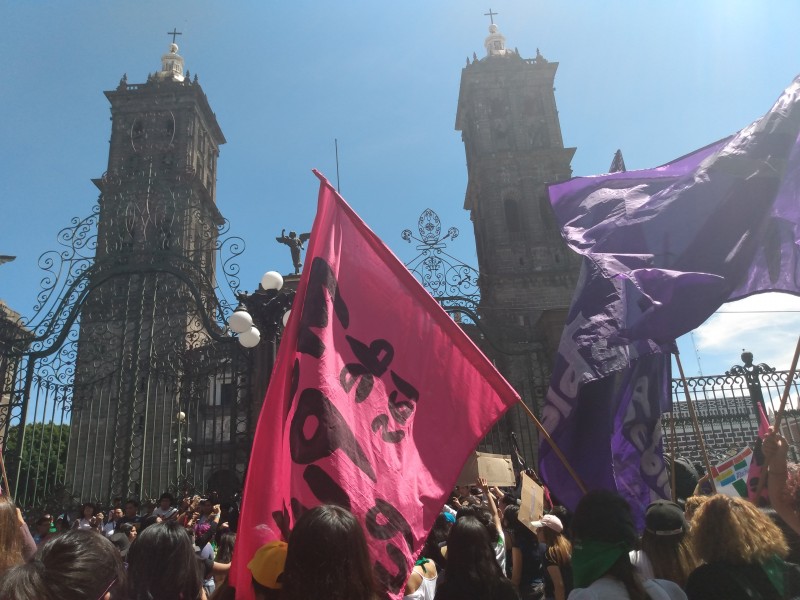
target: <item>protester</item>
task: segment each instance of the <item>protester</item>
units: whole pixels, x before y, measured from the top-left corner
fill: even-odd
[[[115,533],[118,525],[124,515],[122,508],[112,508],[109,512],[109,518],[103,523],[102,530],[103,534],[110,538]]]
[[[152,514],[157,517],[162,521],[170,519],[177,515],[178,509],[172,506],[174,502],[174,496],[168,492],[164,492],[159,499],[159,505],[154,510]]]
[[[340,507],[332,505],[322,505],[308,511],[300,517],[290,535],[283,579],[283,599],[288,600],[306,600],[321,598],[328,600],[374,600],[377,596],[371,560],[361,525],[351,513]]]
[[[149,527],[138,535],[128,552],[128,573],[130,581],[130,600],[175,600],[179,598],[186,600],[197,600],[202,592],[202,583],[200,566],[196,558],[191,539],[182,526],[175,521],[167,521]]]
[[[134,499],[129,499],[125,504],[123,517],[117,520],[118,526],[123,523],[130,523],[134,525],[140,524],[142,518],[138,515],[140,503]]]
[[[436,592],[438,574],[435,563],[429,559],[421,557],[414,565],[405,586],[404,593],[404,600],[434,600]]]
[[[192,519],[195,540],[195,544],[200,550],[208,555],[211,540],[215,538],[218,526],[219,514],[219,506],[214,506],[209,498],[201,498],[197,504],[197,517]],[[210,555],[213,559],[213,550]]]
[[[47,540],[39,549],[33,561],[13,567],[0,578],[0,599],[9,600],[126,600],[126,573],[120,556],[108,539],[94,531],[82,529],[74,529]]]
[[[507,556],[505,575],[511,580],[513,573],[513,551],[515,540],[513,531],[518,519],[519,505],[513,504],[506,507],[503,513],[503,521],[502,523],[508,546],[511,550]]]
[[[121,523],[117,528],[115,534],[124,535],[128,540],[131,545],[138,535],[137,525],[130,523]]]
[[[751,503],[743,499],[717,494],[704,503],[696,512],[692,522],[692,543],[697,557],[704,563],[689,575],[686,590],[689,599],[726,600],[746,600],[751,598],[774,599],[783,598],[785,564],[782,559],[788,554],[788,547],[780,529]]]
[[[518,590],[522,600],[543,598],[545,591],[543,564],[544,545],[540,543],[535,534],[524,524],[519,519],[519,506],[511,506],[506,509],[505,516],[506,523],[512,532],[512,565],[511,580]]]
[[[66,515],[62,515],[56,519],[55,524],[56,533],[62,533],[68,531],[70,528],[68,517]]]
[[[198,550],[197,554],[204,566],[203,581],[203,586],[208,596],[214,592],[215,582],[213,575],[213,568],[215,557],[215,552],[211,542],[216,537],[219,515],[219,506],[214,506],[209,498],[203,498],[198,502],[197,509],[198,516],[194,521],[193,529],[195,546]]]
[[[642,535],[641,550],[631,552],[631,560],[643,577],[663,579],[672,581],[684,588],[689,575],[699,564],[694,555],[693,549],[688,538],[688,525],[683,511],[678,504],[665,500],[660,500],[648,505],[645,515],[645,529]]]
[[[514,585],[506,578],[497,561],[491,546],[489,535],[483,523],[473,516],[464,516],[457,519],[450,532],[447,544],[447,569],[440,579],[440,584],[436,592],[435,600],[510,600],[519,598]]]
[[[502,525],[502,518],[496,504],[494,495],[491,493],[485,478],[479,478],[478,482],[482,491],[483,497],[488,506],[493,527],[489,528],[490,537],[496,558],[504,574],[506,570],[506,542]]]
[[[688,524],[691,522],[695,513],[700,506],[707,501],[710,496],[704,495],[693,495],[686,499],[684,507],[684,516]]]
[[[236,534],[230,531],[227,531],[219,536],[219,542],[217,545],[217,552],[215,557],[214,555],[214,562],[220,564],[229,565],[233,559],[233,549],[236,543]],[[225,576],[223,575],[214,576],[214,583],[217,585],[221,584]]]
[[[280,541],[273,541],[259,548],[247,566],[251,574],[256,600],[277,600],[281,597],[280,593],[287,554],[287,543]]]
[[[52,516],[47,514],[37,519],[35,526],[35,534],[32,536],[37,547],[42,544],[55,534],[55,529],[52,520]]]
[[[545,514],[542,519],[531,524],[537,531],[537,538],[540,544],[544,544],[545,548],[543,564],[544,588],[544,596],[546,600],[565,600],[572,589],[572,577],[571,560],[572,546],[563,534],[563,526],[559,518],[551,514]]]
[[[454,496],[451,500],[454,504],[456,509],[468,506],[478,506],[482,504],[479,497],[473,493],[472,485],[459,485],[455,487],[455,492]]]
[[[421,555],[435,562],[437,570],[443,569],[446,565],[446,560],[441,551],[442,545],[445,544],[451,528],[456,519],[452,514],[443,512],[438,515],[422,549]]]
[[[36,551],[36,545],[24,520],[20,511],[6,494],[6,496],[0,496],[0,575],[12,567],[31,559]]]
[[[767,486],[771,506],[790,528],[800,534],[800,482],[800,476],[794,464],[793,477],[789,477],[788,453],[789,445],[785,438],[771,427],[762,444],[764,459],[768,471]]]
[[[127,534],[120,532],[114,532],[111,536],[108,536],[108,538],[117,550],[119,553],[123,561],[127,561],[127,556],[131,543],[131,538]],[[124,524],[122,527],[130,528],[135,531],[135,527],[129,524]]]
[[[677,584],[669,581],[643,578],[637,573],[629,558],[629,552],[637,547],[638,535],[629,506],[626,500],[614,492],[599,490],[589,492],[580,501],[572,518],[573,540],[572,568],[575,587],[568,600],[685,600],[686,596]]]
[[[82,505],[80,513],[80,518],[75,521],[72,526],[75,529],[94,529],[97,525],[97,518],[95,515],[95,506],[91,503],[86,502]]]
[[[572,515],[567,508],[561,505],[553,505],[548,512],[549,513],[556,517],[561,521],[563,528],[562,533],[567,539],[571,541],[571,523]]]

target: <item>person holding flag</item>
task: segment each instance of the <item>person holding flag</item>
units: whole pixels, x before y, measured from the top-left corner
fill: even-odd
[[[763,441],[762,450],[768,475],[767,480],[767,487],[770,503],[772,507],[789,527],[795,532],[800,534],[800,515],[797,508],[798,500],[796,496],[798,482],[794,481],[795,494],[791,493],[789,488],[788,441],[782,436],[780,432],[770,427]]]

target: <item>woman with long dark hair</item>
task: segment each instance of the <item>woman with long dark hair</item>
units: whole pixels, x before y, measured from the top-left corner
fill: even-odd
[[[458,519],[450,531],[447,544],[447,567],[435,596],[435,600],[515,600],[519,598],[514,586],[504,575],[498,563],[485,526],[476,517],[466,516]]]
[[[226,531],[219,536],[219,539],[216,554],[214,558],[214,563],[218,565],[229,565],[232,560],[236,537],[236,533],[230,531]],[[215,586],[220,586],[227,577],[227,571],[223,574],[214,574]]]
[[[572,519],[573,541],[572,568],[575,588],[569,596],[570,600],[686,600],[686,595],[676,583],[664,580],[645,579],[640,576],[631,562],[628,554],[638,545],[638,533],[634,524],[630,508],[626,500],[614,492],[598,490],[589,492],[580,501]]]
[[[171,520],[149,526],[138,535],[128,551],[128,573],[130,581],[130,600],[174,600],[178,598],[185,600],[195,600],[201,597],[202,587],[202,575],[190,536],[179,522]]]
[[[286,600],[307,600],[321,598],[328,600],[375,600],[377,596],[371,561],[362,527],[356,518],[346,509],[333,505],[323,505],[305,512],[295,525],[290,535],[286,560],[282,580],[282,598]]]
[[[90,530],[72,530],[52,537],[41,545],[33,561],[13,567],[0,578],[0,598],[5,600],[125,600],[126,574],[121,558],[114,546],[105,536]]]

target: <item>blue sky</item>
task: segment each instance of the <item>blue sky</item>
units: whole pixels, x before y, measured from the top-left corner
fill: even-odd
[[[273,240],[283,229],[309,230],[315,210],[317,182],[310,170],[315,167],[335,181],[334,138],[339,140],[341,193],[403,261],[416,254],[400,236],[428,206],[439,213],[444,227],[457,226],[462,234],[448,249],[467,263],[476,265],[471,222],[462,207],[467,178],[463,145],[454,125],[460,75],[467,56],[483,56],[489,4],[472,0],[311,2],[110,1],[6,0],[0,21],[0,115],[0,163],[2,167],[0,253],[18,256],[16,261],[0,267],[0,296],[19,312],[30,313],[39,289],[38,255],[56,247],[56,233],[74,217],[88,214],[98,195],[90,179],[101,176],[106,167],[110,121],[104,90],[114,89],[125,72],[130,83],[144,82],[148,73],[158,70],[173,27],[184,33],[177,40],[191,74],[197,73],[227,140],[219,158],[218,206],[248,246],[240,261],[244,289],[253,290],[265,270],[291,271],[289,252]],[[575,176],[606,172],[616,149],[621,147],[629,170],[659,165],[738,130],[765,112],[800,69],[800,3],[793,0],[750,1],[720,0],[658,2],[646,0],[505,0],[490,3],[509,46],[532,58],[538,47],[546,59],[559,62],[556,93],[565,145],[578,147],[572,166]],[[719,373],[738,361],[742,347],[753,351],[757,360],[788,369],[800,326],[800,301],[794,297],[769,295],[724,308],[693,335],[704,374]],[[696,350],[687,336],[680,343],[687,375],[699,373]]]

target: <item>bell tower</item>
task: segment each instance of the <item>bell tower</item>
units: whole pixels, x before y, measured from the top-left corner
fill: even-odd
[[[100,191],[97,213],[97,236],[80,321],[67,473],[75,492],[85,500],[105,500],[111,497],[157,497],[182,475],[173,442],[176,414],[190,412],[185,399],[192,395],[181,383],[187,349],[198,348],[208,339],[209,322],[200,315],[213,314],[217,236],[224,221],[216,206],[216,173],[219,148],[226,141],[197,78],[190,79],[172,32],[173,42],[161,60],[161,68],[141,84],[130,84],[124,75],[115,90],[104,92],[111,105],[111,131],[107,169],[101,178],[93,180]]]
[[[455,129],[461,131],[465,148],[468,179],[464,208],[469,211],[474,227],[480,276],[479,283],[481,298],[479,311],[482,323],[503,350],[492,355],[498,368],[536,412],[547,385],[551,365],[577,279],[580,263],[562,240],[549,203],[546,184],[568,179],[572,174],[570,163],[576,149],[564,147],[554,92],[554,81],[558,63],[546,60],[538,50],[534,59],[523,59],[518,50],[509,48],[490,11],[492,22],[484,44],[486,53],[483,58],[473,57],[462,70]],[[508,422],[515,414],[510,413],[505,426],[517,431],[528,424]],[[527,442],[523,434],[523,445],[536,447],[533,433]]]

